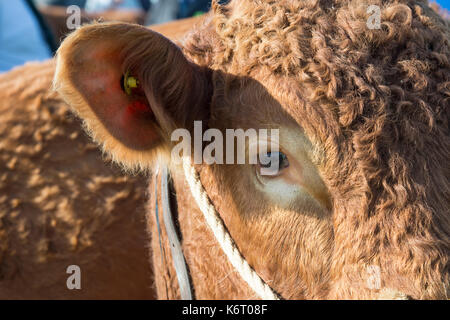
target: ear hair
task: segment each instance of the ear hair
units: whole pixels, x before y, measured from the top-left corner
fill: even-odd
[[[134,172],[140,170],[147,171],[157,161],[170,162],[170,134],[176,127],[190,127],[194,120],[206,120],[209,115],[209,110],[204,106],[209,104],[212,91],[209,81],[209,71],[189,62],[178,47],[160,34],[140,26],[120,23],[110,23],[100,24],[96,23],[83,27],[69,35],[58,50],[57,57],[57,65],[53,85],[75,112],[83,121],[83,126],[88,133],[101,147],[102,151],[111,155],[113,161],[122,165],[124,169]],[[161,139],[151,148],[143,150],[130,148],[117,139],[105,126],[94,112],[86,99],[80,92],[74,79],[78,68],[86,59],[86,53],[98,46],[104,46],[105,52],[117,53],[122,74],[128,71],[134,76],[138,78],[158,123],[153,126]],[[102,55],[101,59],[109,58]]]

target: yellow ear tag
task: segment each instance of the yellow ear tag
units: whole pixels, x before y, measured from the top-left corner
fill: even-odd
[[[123,85],[125,92],[129,95],[131,95],[132,91],[133,88],[137,88],[139,85],[139,81],[134,77],[129,75],[129,71],[127,71],[124,77],[123,84]]]

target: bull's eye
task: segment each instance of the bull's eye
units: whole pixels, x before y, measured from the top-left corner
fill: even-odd
[[[259,155],[257,170],[260,176],[276,176],[280,175],[285,168],[289,167],[289,162],[287,156],[282,152],[267,152],[267,153]]]

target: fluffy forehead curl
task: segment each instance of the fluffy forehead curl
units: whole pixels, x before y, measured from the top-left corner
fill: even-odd
[[[449,57],[449,24],[435,13],[425,1],[332,1],[304,0],[300,1],[272,0],[232,1],[226,5],[213,4],[213,12],[202,27],[188,36],[185,42],[185,52],[196,62],[237,75],[250,75],[263,71],[270,75],[287,76],[301,84],[303,95],[311,101],[343,106],[339,113],[341,125],[350,125],[362,111],[368,100],[372,101],[381,95],[415,100],[419,97],[423,100],[442,107],[448,97]],[[369,5],[379,6],[381,14],[379,29],[371,29],[366,25],[371,13],[367,12]],[[430,92],[435,96],[431,102]]]

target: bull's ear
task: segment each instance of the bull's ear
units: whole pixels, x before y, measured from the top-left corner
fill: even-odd
[[[157,152],[168,145],[170,134],[175,128],[184,127],[190,128],[194,120],[207,120],[211,96],[210,72],[189,61],[175,44],[161,35],[141,26],[119,23],[107,23],[84,26],[67,37],[58,51],[54,87],[83,120],[86,128],[97,143],[117,161],[129,168],[144,168],[150,165]]]

